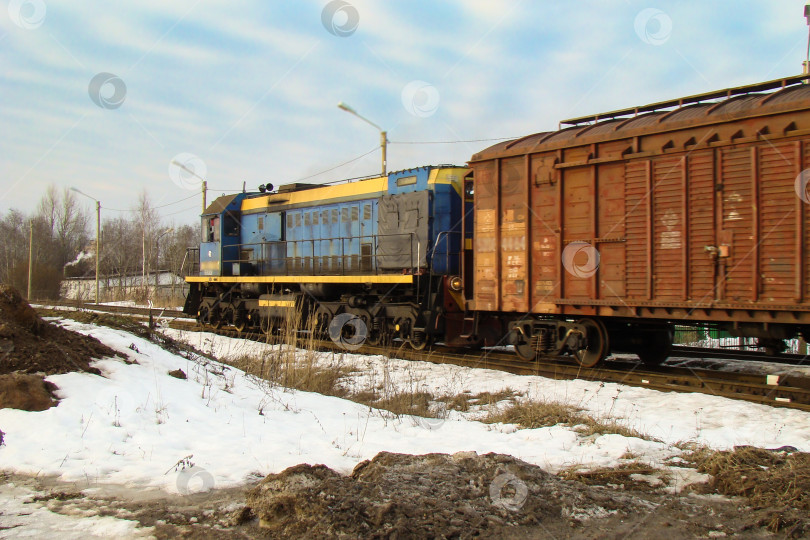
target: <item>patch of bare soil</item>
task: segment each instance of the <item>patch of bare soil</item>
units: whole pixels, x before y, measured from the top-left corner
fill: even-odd
[[[50,375],[78,371],[100,374],[99,370],[88,365],[95,359],[117,355],[115,351],[91,337],[71,332],[41,319],[37,313],[21,296],[14,288],[0,284],[0,376],[16,372],[32,374],[36,373]]]
[[[123,315],[78,310],[74,311],[69,311],[41,308],[37,311],[45,316],[60,317],[67,317],[78,322],[103,326],[124,331],[153,342],[171,353],[182,355],[189,353],[193,353],[198,356],[205,356],[204,354],[187,345],[177,341],[150,327],[130,317]]]
[[[739,533],[752,538],[767,535],[766,531],[745,529],[737,503],[690,495],[680,496],[661,493],[638,493],[566,481],[510,456],[495,454],[460,453],[455,455],[433,454],[418,456],[383,453],[370,460],[359,464],[349,477],[342,476],[323,466],[299,465],[268,477],[248,493],[247,504],[258,518],[260,527],[272,537],[291,538],[303,536],[321,538],[468,538],[482,536],[499,538],[570,537],[655,537],[682,538]]]
[[[56,385],[45,380],[40,376],[16,373],[0,375],[0,409],[11,408],[29,411],[44,411],[57,403],[52,396],[53,391],[56,390]],[[0,443],[3,438],[0,434]]]
[[[93,338],[69,331],[43,320],[14,288],[0,284],[0,408],[13,408],[31,411],[42,411],[56,404],[52,394],[56,386],[44,380],[44,376],[77,371],[100,374],[99,369],[89,366],[94,359],[115,356],[115,351]]]
[[[498,538],[665,538],[675,540],[699,537],[779,538],[787,536],[751,524],[746,499],[694,494],[675,495],[661,491],[591,485],[565,480],[509,456],[468,452],[451,455],[433,454],[418,456],[383,453],[358,465],[350,476],[343,476],[323,466],[298,465],[245,486],[183,496],[100,484],[66,483],[47,478],[0,473],[0,501],[6,485],[28,488],[33,493],[27,502],[44,506],[55,513],[78,516],[110,516],[137,521],[157,538]]]

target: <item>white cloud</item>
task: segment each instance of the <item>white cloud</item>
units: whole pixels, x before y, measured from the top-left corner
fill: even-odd
[[[643,43],[634,32],[634,17],[650,3],[554,2],[459,0],[444,3],[352,1],[361,16],[358,31],[345,39],[331,35],[321,25],[320,14],[327,1],[211,4],[189,0],[168,3],[157,0],[71,3],[50,0],[46,21],[38,30],[24,31],[0,16],[0,54],[7,74],[0,82],[0,122],[15,129],[0,135],[0,159],[6,177],[17,178],[27,172],[28,189],[0,201],[0,211],[12,205],[32,209],[38,190],[49,182],[82,183],[100,191],[110,207],[127,207],[134,191],[147,187],[156,199],[177,196],[165,172],[169,158],[185,150],[202,156],[217,187],[238,189],[242,183],[287,182],[328,168],[374,148],[378,140],[373,128],[335,108],[343,100],[389,131],[390,140],[447,140],[518,136],[553,128],[565,117],[625,107],[799,72],[806,30],[799,0],[766,3],[746,0],[730,3],[670,3],[662,7],[673,20],[672,37],[660,47]],[[491,142],[450,145],[390,145],[389,158],[391,169],[430,163],[462,162]],[[87,96],[87,83],[99,70],[119,74],[127,84],[127,98],[119,110],[98,109]],[[400,92],[413,79],[433,83],[440,95],[439,108],[430,118],[415,118],[402,107]],[[314,181],[378,171],[380,154],[375,153]],[[83,113],[88,116],[58,143]]]

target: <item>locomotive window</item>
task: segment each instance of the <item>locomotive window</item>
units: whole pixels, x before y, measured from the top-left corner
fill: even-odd
[[[318,225],[319,223],[319,212],[313,212],[312,217],[312,221],[313,225]]]
[[[238,216],[228,213],[225,215],[224,226],[224,234],[227,236],[239,236],[239,225]]]
[[[325,210],[321,213],[321,222],[325,225],[329,223],[329,211]]]
[[[219,218],[215,216],[208,218],[203,218],[202,242],[220,242]]]
[[[287,214],[287,228],[292,228],[293,226],[293,215],[291,214]]]
[[[259,231],[262,231],[264,228],[264,219],[263,217],[259,217],[257,227]]]
[[[357,206],[352,206],[351,209],[351,221],[358,221],[359,217],[359,207]]]
[[[372,218],[372,208],[370,204],[365,204],[363,207],[363,220],[367,220]]]
[[[415,185],[417,182],[417,177],[415,176],[409,176],[405,177],[402,177],[398,179],[397,180],[397,186],[404,186]]]
[[[301,213],[299,212],[297,213],[295,213],[295,225],[296,227],[300,227],[301,225]]]
[[[304,225],[306,226],[310,226],[311,224],[311,217],[309,212],[306,212],[304,215]]]
[[[344,206],[341,210],[341,222],[345,223],[349,221],[349,208]]]
[[[335,207],[331,212],[331,223],[334,224],[338,223],[338,211]]]

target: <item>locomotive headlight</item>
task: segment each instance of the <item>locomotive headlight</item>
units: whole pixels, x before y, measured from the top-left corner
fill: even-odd
[[[463,282],[461,276],[455,276],[449,279],[449,285],[450,289],[456,292],[460,292],[463,287]]]

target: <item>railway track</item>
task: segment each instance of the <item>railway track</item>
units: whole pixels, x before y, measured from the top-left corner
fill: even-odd
[[[804,354],[789,354],[769,355],[761,351],[739,350],[720,348],[710,348],[673,345],[673,356],[688,358],[707,358],[745,360],[749,360],[794,365],[810,365],[810,355]]]
[[[661,391],[694,392],[776,406],[810,411],[810,378],[792,375],[745,374],[713,370],[673,367],[663,367],[652,369],[637,362],[616,359],[610,360],[595,368],[583,368],[565,356],[555,361],[539,361],[529,364],[518,359],[513,353],[494,351],[470,353],[439,346],[427,350],[417,351],[405,346],[397,348],[366,345],[354,352],[361,354],[393,355],[402,359],[498,370],[520,375],[536,375],[559,380],[579,379],[620,384],[648,388]],[[266,336],[256,333],[240,333],[233,329],[202,328],[195,322],[187,320],[176,320],[169,323],[170,328],[189,331],[211,331],[225,336],[264,341]],[[344,351],[342,347],[330,341],[319,341],[314,344],[319,350]]]
[[[115,305],[96,304],[84,302],[64,301],[55,301],[51,300],[46,303],[38,304],[34,302],[33,306],[46,308],[50,307],[65,308],[70,308],[78,310],[94,311],[106,313],[118,314],[143,318],[148,318],[150,315],[154,317],[181,318],[189,317],[183,311],[171,309],[154,307],[153,308]]]
[[[396,348],[365,345],[354,353],[363,354],[394,355],[398,358],[497,370],[520,375],[536,375],[558,380],[580,379],[648,388],[661,391],[694,392],[776,406],[810,411],[810,377],[791,375],[749,374],[683,367],[661,367],[652,369],[637,362],[613,358],[594,368],[583,368],[567,357],[554,360],[539,360],[531,364],[521,361],[513,353],[489,350],[472,352],[438,346],[418,352],[406,346]],[[169,319],[168,326],[173,329],[189,331],[208,331],[226,336],[263,341],[267,338],[261,333],[239,332],[232,328],[215,329],[201,326],[178,310],[85,304],[81,306],[68,302],[50,302],[49,306],[67,307],[118,314],[144,319],[149,317]],[[672,357],[754,359],[768,361],[772,358],[744,352],[736,355],[734,351],[684,347],[676,347]],[[321,340],[314,344],[320,350],[345,351],[337,343]],[[802,363],[799,359],[788,359],[796,361],[783,363]]]

